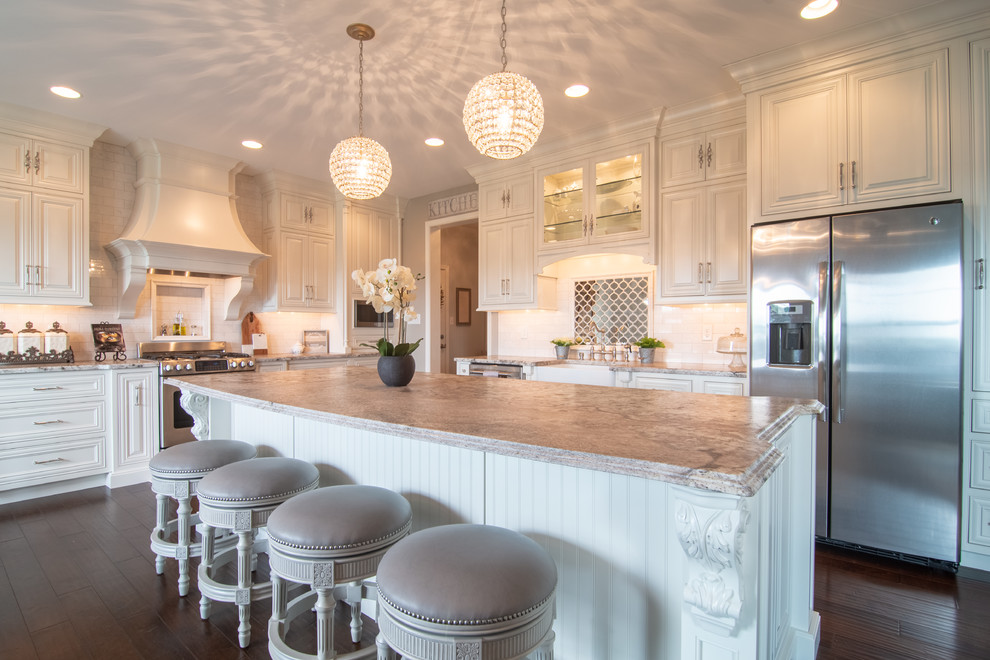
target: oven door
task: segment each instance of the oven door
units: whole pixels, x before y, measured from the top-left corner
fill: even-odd
[[[178,387],[162,383],[161,390],[161,403],[162,407],[161,422],[161,449],[196,440],[191,431],[195,421],[190,414],[181,407],[179,400],[182,392]]]

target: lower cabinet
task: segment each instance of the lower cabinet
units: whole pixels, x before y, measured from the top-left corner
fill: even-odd
[[[349,357],[340,356],[324,358],[313,358],[297,359],[289,358],[258,361],[258,372],[264,372],[334,368],[349,366],[369,366],[373,367],[377,365],[378,355],[366,356],[362,355]]]
[[[0,494],[0,503],[106,483],[112,488],[148,480],[148,463],[158,447],[159,423],[159,389],[157,365],[114,369],[85,369],[0,375],[0,491],[25,490]],[[44,491],[27,487],[43,487],[86,477],[100,477],[97,481],[88,480]]]
[[[615,386],[615,373],[606,366],[588,366],[566,363],[561,365],[535,366],[532,380],[548,382],[569,383],[590,385]]]
[[[748,395],[748,380],[742,377],[695,375],[681,375],[652,372],[621,371],[616,373],[616,381],[618,386],[640,389],[649,389],[712,394],[735,395],[739,396]]]

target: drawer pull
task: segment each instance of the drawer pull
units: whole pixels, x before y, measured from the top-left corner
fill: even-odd
[[[34,461],[34,465],[40,465],[61,462],[66,462],[66,459],[60,457],[41,461]]]
[[[62,423],[67,423],[62,420],[58,419],[54,420],[48,421],[40,421],[42,422],[36,421],[32,423],[35,425],[44,425]]]
[[[48,386],[46,387],[34,387],[33,390],[36,391],[62,390],[63,388],[60,386]]]

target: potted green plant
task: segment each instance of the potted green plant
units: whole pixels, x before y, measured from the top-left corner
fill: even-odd
[[[564,337],[559,337],[551,340],[551,343],[555,346],[555,350],[557,359],[567,359],[571,345],[575,343],[573,339]]]
[[[639,349],[640,360],[644,363],[652,363],[654,360],[655,350],[658,348],[665,348],[665,344],[661,341],[655,338],[645,336],[634,343]]]
[[[380,314],[392,311],[398,331],[395,345],[390,340],[390,322],[383,323],[383,336],[374,344],[361,343],[361,346],[375,348],[379,353],[378,372],[381,379],[387,386],[405,386],[410,382],[415,372],[415,361],[412,355],[423,339],[412,342],[406,342],[406,322],[415,320],[418,316],[411,304],[415,299],[416,281],[423,279],[422,275],[413,275],[409,268],[401,265],[394,259],[382,259],[377,269],[366,272],[360,269],[353,271],[352,278],[361,288],[367,302],[373,305],[376,312]]]

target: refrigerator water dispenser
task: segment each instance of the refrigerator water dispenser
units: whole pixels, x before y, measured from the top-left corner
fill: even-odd
[[[780,301],[768,303],[769,313],[769,337],[768,366],[812,366],[812,300],[800,300],[798,301]]]

